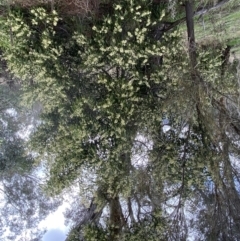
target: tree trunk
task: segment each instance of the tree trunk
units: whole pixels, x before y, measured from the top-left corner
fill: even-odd
[[[117,240],[123,225],[124,225],[124,217],[122,211],[121,205],[119,199],[118,195],[117,197],[112,198],[109,200],[110,218],[110,240]]]
[[[188,47],[190,60],[190,64],[193,70],[194,70],[197,64],[196,46],[195,41],[194,24],[194,18],[193,20],[194,15],[193,6],[193,2],[190,0],[185,2],[186,21],[187,26],[188,38]]]

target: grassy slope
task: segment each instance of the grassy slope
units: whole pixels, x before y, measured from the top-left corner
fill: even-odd
[[[208,39],[212,39],[219,38],[231,46],[232,46],[232,52],[235,52],[236,56],[240,57],[240,0],[230,0],[229,2],[214,10],[212,10],[205,14],[201,17],[196,15],[195,22],[196,37],[197,41],[207,41]]]

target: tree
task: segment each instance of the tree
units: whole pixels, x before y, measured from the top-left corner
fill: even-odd
[[[40,178],[37,178],[38,174],[37,168],[34,162],[34,158],[27,150],[26,141],[22,138],[20,134],[28,126],[32,123],[33,115],[29,113],[30,111],[25,109],[18,104],[20,94],[19,85],[14,79],[10,79],[10,76],[3,64],[2,74],[3,78],[3,82],[0,86],[1,95],[0,120],[0,173],[1,211],[1,240],[19,240],[24,236],[29,239],[34,240],[40,240],[44,232],[36,228],[38,223],[47,216],[49,212],[53,211],[59,206],[60,202],[59,200],[53,200],[44,195],[40,183]]]
[[[77,183],[82,187],[81,196],[88,199],[89,209],[77,205],[79,218],[73,217],[73,227],[67,240],[143,240],[147,238],[151,240],[186,240],[189,235],[190,221],[186,214],[198,210],[200,220],[208,214],[213,212],[215,219],[209,215],[203,225],[192,225],[193,229],[208,240],[223,240],[230,237],[237,240],[238,236],[238,224],[239,194],[237,188],[238,172],[232,166],[231,156],[238,156],[238,147],[236,143],[239,133],[236,123],[238,119],[237,92],[238,81],[226,64],[227,59],[223,56],[224,44],[220,43],[218,48],[213,49],[197,46],[194,35],[193,12],[194,6],[191,1],[185,1],[183,6],[175,1],[131,1],[126,0],[113,4],[113,13],[94,20],[84,19],[84,27],[79,28],[74,19],[59,18],[56,12],[39,8],[30,10],[23,8],[21,13],[13,11],[4,27],[11,23],[14,45],[7,44],[3,46],[6,60],[11,71],[22,80],[25,93],[25,100],[37,99],[43,106],[42,121],[32,137],[32,146],[41,154],[47,156],[50,173],[48,184],[48,192],[57,193]],[[185,46],[181,40],[181,36],[175,27],[186,18],[189,45]],[[167,6],[171,3],[175,3],[175,19],[171,22],[172,15]],[[203,201],[204,213],[193,205],[198,199]],[[193,210],[186,208],[192,199]],[[210,183],[214,191],[208,191]]]

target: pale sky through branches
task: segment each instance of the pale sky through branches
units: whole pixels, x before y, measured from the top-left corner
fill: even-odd
[[[58,229],[53,229],[49,230],[45,235],[44,234],[43,241],[64,241],[66,239],[66,235],[64,234],[62,230]]]
[[[45,228],[48,230],[44,236],[43,237],[43,241],[63,241],[66,239],[66,235],[68,231],[68,229],[64,224],[64,217],[63,213],[66,207],[66,204],[64,204],[58,208],[58,210],[53,213],[52,213],[44,220],[40,223],[39,227],[41,228]]]

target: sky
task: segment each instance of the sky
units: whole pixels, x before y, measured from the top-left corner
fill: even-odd
[[[58,208],[58,210],[52,213],[44,220],[40,223],[39,227],[41,228],[45,228],[48,230],[44,236],[43,237],[42,241],[63,241],[66,239],[66,235],[68,231],[68,226],[67,228],[64,224],[64,218],[63,213],[65,209],[67,206],[67,204],[64,204]]]
[[[45,235],[44,234],[43,241],[64,241],[66,237],[66,236],[62,230],[58,229],[53,229],[49,230]]]

